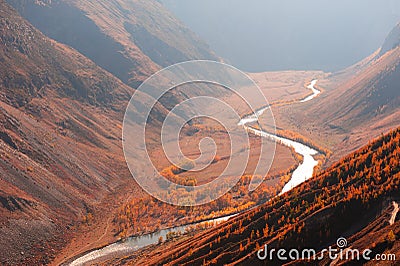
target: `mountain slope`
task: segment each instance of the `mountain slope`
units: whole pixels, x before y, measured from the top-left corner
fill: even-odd
[[[313,109],[324,106],[323,112],[326,111],[324,118],[327,123],[346,129],[358,127],[368,120],[380,119],[397,111],[400,101],[400,95],[398,94],[400,71],[400,47],[389,52],[370,64],[366,69],[330,93],[319,102]]]
[[[143,192],[133,180],[126,164],[121,145],[122,120],[126,106],[134,90],[125,83],[134,87],[162,66],[185,60],[200,58],[217,59],[200,40],[189,32],[155,1],[8,1],[0,0],[0,226],[0,265],[48,264],[56,258],[57,262],[91,247],[87,244],[101,245],[115,240],[114,226],[111,221],[120,206],[133,197],[142,197]],[[165,107],[156,105],[149,119],[155,124],[165,116]],[[49,38],[19,14],[9,3],[13,4],[24,16],[47,34],[58,40]],[[166,99],[169,105],[185,96],[175,94]],[[143,115],[133,107],[133,116],[139,120]],[[133,104],[140,109],[144,102]],[[148,95],[142,95],[145,102]]]
[[[39,1],[31,0],[6,0],[20,12],[19,13],[45,34],[51,38],[74,48],[92,60],[97,64],[130,85],[136,86],[160,67],[165,67],[178,62],[196,59],[207,59],[218,60],[205,44],[169,13],[157,0],[146,0],[83,1],[75,0]]]
[[[5,1],[0,0],[0,184],[0,232],[2,236],[0,240],[0,264],[7,265],[48,264],[56,254],[80,229],[83,221],[93,221],[101,211],[105,220],[112,213],[110,207],[120,200],[120,196],[112,198],[112,193],[119,189],[122,199],[127,191],[135,188],[125,164],[120,142],[120,131],[123,112],[133,90],[116,78],[73,49],[49,39],[24,20]]]
[[[387,39],[384,46],[393,48],[381,55],[377,52],[362,62],[339,73],[333,73],[326,81],[321,81],[324,92],[312,102],[286,107],[278,108],[276,113],[278,122],[293,130],[301,133],[309,138],[314,139],[322,145],[326,145],[334,151],[333,160],[337,160],[346,154],[366,144],[368,140],[374,138],[396,126],[400,125],[400,96],[399,92],[400,76],[400,46],[396,46],[391,40],[400,38],[400,33],[395,29]]]
[[[393,49],[399,46],[400,46],[400,23],[398,24],[397,24],[389,34],[385,40],[385,41],[380,51],[380,56],[384,55],[384,54]]]
[[[123,264],[137,265],[141,264],[152,265],[265,265],[256,256],[258,250],[266,243],[271,248],[315,248],[319,251],[324,248],[334,244],[339,237],[344,236],[350,240],[349,245],[358,247],[371,248],[374,254],[389,251],[400,254],[398,242],[393,243],[385,238],[391,229],[395,234],[395,239],[399,238],[399,220],[392,225],[389,224],[392,200],[399,201],[400,169],[400,127],[361,149],[347,156],[309,181],[287,193],[257,208],[242,214],[213,229],[188,237],[182,241],[167,242],[141,255],[122,259]],[[268,265],[281,265],[281,261],[268,261]],[[321,261],[320,265],[326,265],[331,262]]]

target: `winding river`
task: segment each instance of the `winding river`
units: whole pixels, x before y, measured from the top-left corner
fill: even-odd
[[[301,143],[265,132],[251,127],[246,127],[246,129],[256,135],[274,140],[282,145],[289,147],[294,148],[295,152],[303,156],[303,161],[295,170],[292,174],[290,181],[285,185],[280,194],[283,194],[289,191],[295,187],[306,181],[313,176],[314,167],[318,165],[318,161],[313,158],[313,155],[317,155],[319,152]]]
[[[313,94],[300,101],[302,103],[307,102],[313,99],[318,96],[318,95],[322,92],[318,90],[315,88],[316,83],[317,85],[318,80],[313,80],[310,85],[309,84],[307,88],[312,90]]]
[[[72,266],[85,265],[86,263],[95,264],[98,260],[102,261],[113,258],[119,256],[126,256],[136,251],[141,248],[154,244],[158,243],[160,236],[165,240],[168,233],[173,232],[185,232],[186,229],[207,223],[209,225],[217,225],[235,216],[236,215],[231,215],[224,217],[201,222],[188,225],[180,226],[161,230],[154,233],[141,236],[134,237],[130,237],[126,240],[117,242],[96,250],[90,252],[74,260],[68,265]]]
[[[216,225],[225,221],[238,214],[236,214],[193,224],[175,227],[158,231],[154,233],[141,236],[133,237],[128,238],[126,241],[119,241],[99,249],[87,253],[75,259],[67,265],[74,266],[83,265],[87,263],[95,263],[99,259],[103,260],[119,256],[125,256],[136,251],[141,248],[158,243],[160,237],[166,240],[166,235],[170,232],[184,232],[187,228],[207,223]],[[256,113],[242,118],[238,125],[244,127],[247,131],[259,136],[267,138],[277,142],[285,146],[293,148],[296,153],[300,154],[303,158],[303,162],[295,169],[289,182],[284,187],[280,194],[287,192],[309,179],[313,176],[314,168],[319,162],[312,157],[319,152],[301,143],[263,131],[247,125],[257,121],[259,116],[261,116],[270,106],[257,111]],[[307,88],[312,90],[313,94],[300,101],[302,103],[312,100],[322,92],[314,88],[318,80],[313,80]]]

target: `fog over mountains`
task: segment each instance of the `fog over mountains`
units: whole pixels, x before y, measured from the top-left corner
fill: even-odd
[[[340,0],[336,1],[320,0],[307,0],[299,1],[283,0],[279,1],[269,0],[251,0],[247,1],[231,0],[188,0],[184,1],[172,0],[160,0],[168,8],[201,37],[208,42],[213,50],[232,64],[247,71],[255,72],[275,70],[310,69],[320,69],[326,71],[335,71],[353,64],[369,55],[382,45],[383,41],[390,31],[400,20],[400,1],[394,0]]]

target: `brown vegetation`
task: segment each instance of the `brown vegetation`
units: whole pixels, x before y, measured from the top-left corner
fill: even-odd
[[[260,246],[267,244],[271,247],[314,247],[320,249],[329,245],[345,232],[352,235],[361,230],[381,212],[382,204],[387,204],[387,199],[394,198],[399,198],[400,174],[400,127],[374,141],[365,147],[345,157],[331,167],[309,181],[287,193],[268,202],[262,206],[238,216],[214,229],[199,234],[173,246],[162,247],[164,251],[161,255],[150,252],[149,260],[144,259],[132,260],[136,263],[157,264],[179,264],[183,265],[224,264],[229,263],[238,264],[259,262],[255,255]],[[197,247],[189,253],[188,248]]]

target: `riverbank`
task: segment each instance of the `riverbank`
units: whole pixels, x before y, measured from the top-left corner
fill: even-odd
[[[94,263],[101,258],[102,260],[116,256],[122,256],[136,251],[147,246],[158,243],[160,237],[166,239],[167,234],[171,232],[181,231],[183,232],[191,226],[195,226],[204,223],[219,224],[238,214],[231,215],[194,224],[175,227],[168,229],[161,230],[152,234],[135,237],[131,237],[122,242],[120,241],[88,253],[66,264],[73,266],[82,265],[88,262]],[[255,113],[244,117],[239,121],[238,126],[242,126],[248,131],[256,135],[273,140],[281,144],[294,149],[296,153],[300,154],[303,158],[303,162],[294,171],[290,180],[284,187],[280,194],[282,194],[290,190],[296,186],[304,182],[313,176],[314,168],[319,163],[313,156],[317,155],[318,151],[299,142],[272,134],[252,127],[247,125],[258,121],[259,117],[270,107],[264,107]],[[316,86],[317,81],[313,80],[308,88]],[[313,98],[317,96],[318,94],[313,93]]]

